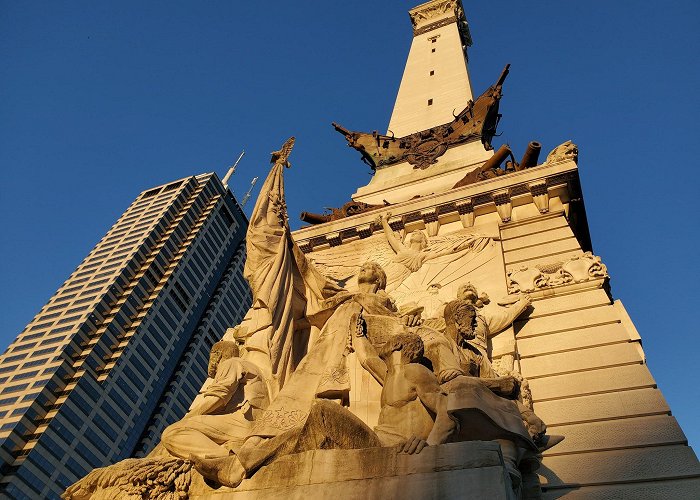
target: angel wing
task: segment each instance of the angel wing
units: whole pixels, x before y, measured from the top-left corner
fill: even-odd
[[[441,285],[440,296],[455,298],[458,286],[467,281],[477,282],[490,281],[489,276],[499,271],[493,265],[496,254],[496,246],[492,239],[477,233],[462,230],[457,232],[429,238],[429,245],[427,249],[434,257],[425,261],[421,268],[407,277],[391,294],[397,303],[401,305],[411,301],[425,292],[432,285]]]
[[[352,242],[338,247],[334,247],[307,254],[307,257],[323,275],[340,286],[352,291],[356,288],[356,276],[362,264],[368,261],[375,261],[383,268],[390,278],[392,259],[395,254],[382,234],[378,233],[368,238]]]
[[[491,241],[491,238],[480,234],[462,230],[457,232],[439,236],[431,237],[428,239],[429,243],[426,251],[435,256],[435,258],[469,249],[475,252],[479,252],[487,247]]]

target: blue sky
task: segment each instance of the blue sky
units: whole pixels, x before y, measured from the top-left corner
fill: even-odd
[[[148,1],[0,2],[0,146],[2,231],[0,349],[9,344],[141,190],[179,178],[213,170],[222,176],[243,148],[247,151],[230,186],[242,197],[252,177],[266,173],[270,153],[292,134],[298,139],[287,174],[287,201],[294,228],[299,226],[296,214],[344,204],[357,187],[369,182],[369,170],[329,124],[334,120],[353,130],[385,131],[412,37],[407,11],[414,3],[399,1],[312,2]],[[700,6],[696,1],[657,2],[628,0],[579,2],[464,2],[475,45],[470,50],[470,71],[476,95],[496,80],[505,63],[512,63],[501,104],[501,135],[493,144],[509,143],[519,156],[528,140],[539,140],[546,152],[570,138],[580,147],[579,165],[594,250],[610,268],[613,296],[622,299],[642,337],[651,370],[692,445],[700,445],[697,370],[700,342],[696,315],[699,295],[698,228],[695,204],[699,186],[696,118],[700,115],[697,22]]]

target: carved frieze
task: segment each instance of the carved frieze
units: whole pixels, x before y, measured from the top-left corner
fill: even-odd
[[[418,29],[424,25],[429,24],[448,15],[454,19],[461,10],[461,6],[457,0],[444,0],[440,1],[435,1],[424,4],[410,10],[409,14],[414,30]]]
[[[582,255],[573,257],[565,261],[560,261],[549,264],[543,264],[532,266],[525,266],[508,271],[508,293],[533,292],[537,290],[570,284],[581,283],[594,279],[608,278],[607,268],[602,262],[600,257],[594,255],[590,252],[586,252]]]
[[[443,1],[434,1],[419,6],[409,11],[409,14],[413,28],[413,35],[416,37],[456,22],[466,59],[467,55],[466,48],[472,46],[472,39],[468,24],[460,0],[445,0]]]
[[[470,101],[452,122],[398,138],[377,133],[354,132],[344,128],[337,123],[333,123],[334,128],[346,138],[348,145],[361,153],[363,161],[373,169],[406,161],[418,169],[425,169],[436,162],[449,148],[480,137],[486,149],[492,149],[491,140],[495,135],[500,116],[498,109],[501,96],[502,85],[509,71],[507,64],[498,81],[485,92],[475,101]]]

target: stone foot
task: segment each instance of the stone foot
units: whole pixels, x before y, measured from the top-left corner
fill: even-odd
[[[231,455],[223,458],[201,458],[194,456],[190,456],[190,461],[193,462],[195,469],[206,479],[222,485],[234,488],[238,486],[245,477],[246,472],[238,459],[235,455]]]
[[[564,440],[564,436],[558,435],[544,435],[536,441],[536,443],[540,452],[546,451],[554,446]]]

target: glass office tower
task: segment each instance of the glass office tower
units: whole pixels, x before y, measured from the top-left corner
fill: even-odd
[[[246,218],[236,200],[215,174],[202,174],[142,192],[0,358],[0,493],[11,498],[57,498],[66,487],[91,470],[136,454],[145,454],[156,444],[164,427],[182,416],[205,378],[209,347],[240,320],[252,301],[242,273],[245,255]]]

